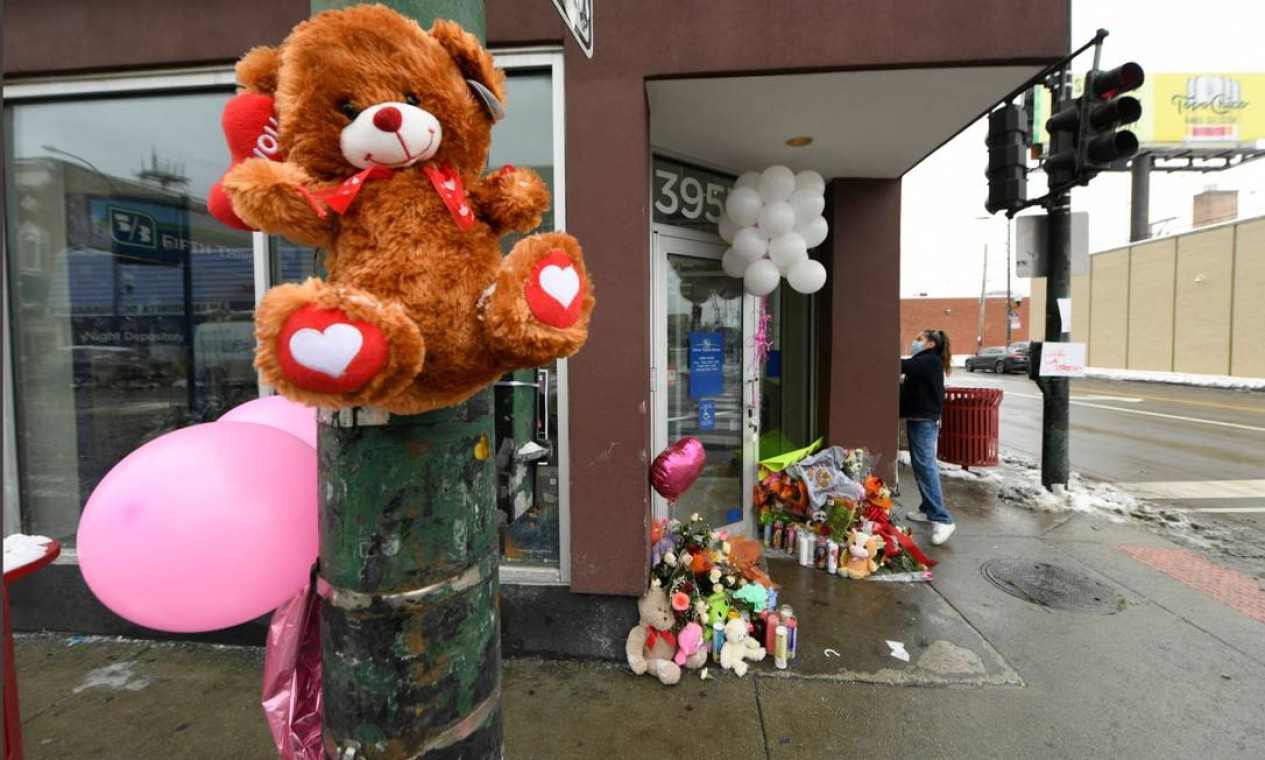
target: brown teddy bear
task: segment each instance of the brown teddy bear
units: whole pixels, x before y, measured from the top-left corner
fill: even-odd
[[[298,25],[277,48],[254,48],[239,61],[236,75],[248,94],[274,97],[276,121],[266,128],[272,154],[258,152],[231,168],[220,183],[233,211],[245,225],[326,250],[327,278],[275,287],[265,295],[256,312],[256,363],[265,381],[293,400],[326,408],[372,405],[401,415],[458,404],[508,370],[539,365],[575,353],[585,341],[594,298],[579,244],[566,233],[550,233],[524,238],[503,258],[498,242],[502,234],[535,230],[551,197],[536,173],[508,166],[484,177],[492,126],[503,112],[504,73],[494,68],[490,53],[454,22],[436,21],[429,31],[383,5],[326,11]]]
[[[638,675],[649,673],[666,685],[673,685],[679,682],[681,675],[681,668],[674,660],[677,649],[676,637],[672,633],[674,616],[665,591],[660,587],[651,587],[638,602],[639,623],[630,630],[626,642],[626,656],[632,671]]]

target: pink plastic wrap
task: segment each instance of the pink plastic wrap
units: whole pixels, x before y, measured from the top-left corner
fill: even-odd
[[[277,609],[270,623],[265,656],[262,704],[281,760],[319,760],[323,757],[322,742],[322,682],[318,599],[310,582],[298,594]]]

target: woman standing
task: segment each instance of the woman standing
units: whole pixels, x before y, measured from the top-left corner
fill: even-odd
[[[955,530],[953,518],[945,508],[937,460],[937,443],[944,396],[944,377],[951,373],[951,351],[948,335],[940,330],[923,330],[913,343],[913,356],[901,360],[901,371],[904,376],[900,393],[900,416],[906,420],[906,429],[914,477],[921,495],[919,513],[907,515],[912,520],[932,523],[931,543],[936,546],[945,543]]]

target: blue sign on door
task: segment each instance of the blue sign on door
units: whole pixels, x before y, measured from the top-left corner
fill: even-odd
[[[721,395],[723,387],[723,335],[719,332],[691,332],[689,336],[689,394],[691,398],[713,397]]]
[[[714,401],[707,400],[699,401],[698,408],[698,430],[713,430],[716,426],[716,406]]]

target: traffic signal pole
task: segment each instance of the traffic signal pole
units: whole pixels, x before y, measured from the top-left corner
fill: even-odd
[[[485,389],[462,404],[421,415],[396,416],[366,407],[321,413],[318,432],[320,625],[323,674],[323,737],[325,757],[341,760],[431,757],[499,757],[503,755],[497,521],[493,451],[494,425],[491,389]],[[434,18],[451,18],[482,39],[485,26],[483,0],[433,0],[425,5],[415,0],[388,0],[387,5],[429,27]],[[338,0],[311,0],[312,13],[356,4]]]
[[[1046,281],[1045,344],[1068,342],[1069,325],[1064,325],[1062,303],[1070,303],[1070,192],[1073,187],[1088,184],[1099,172],[1117,169],[1122,162],[1138,153],[1139,141],[1133,132],[1120,128],[1137,121],[1143,111],[1138,99],[1124,94],[1136,90],[1145,80],[1144,70],[1132,61],[1109,71],[1100,69],[1101,50],[1107,31],[1101,28],[1092,40],[1040,75],[1051,92],[1054,108],[1044,127],[1049,135],[1049,151],[1043,163],[1049,190],[1045,196],[1028,201],[1025,195],[1026,164],[1014,150],[1016,108],[1007,102],[1018,93],[1013,93],[989,117],[990,132],[986,144],[989,149],[989,196],[985,206],[991,214],[1004,209],[1009,218],[1022,209],[1037,204],[1046,206]],[[1030,374],[1043,393],[1042,484],[1053,492],[1066,488],[1069,476],[1069,379],[1065,376],[1042,376],[1040,360],[1046,346],[1033,346]],[[1070,62],[1092,46],[1094,60],[1081,96],[1071,98],[1071,82],[1067,75]],[[1150,164],[1148,155],[1146,163],[1135,167],[1135,193],[1143,187]],[[1135,239],[1139,222],[1134,219]]]
[[[1049,342],[1065,342],[1067,337],[1059,304],[1070,296],[1070,194],[1065,192],[1053,197],[1047,209],[1046,231],[1047,259],[1045,322],[1044,341]],[[1043,411],[1041,477],[1043,486],[1052,491],[1066,487],[1069,475],[1069,382],[1067,377],[1037,377],[1037,383],[1043,394]]]

